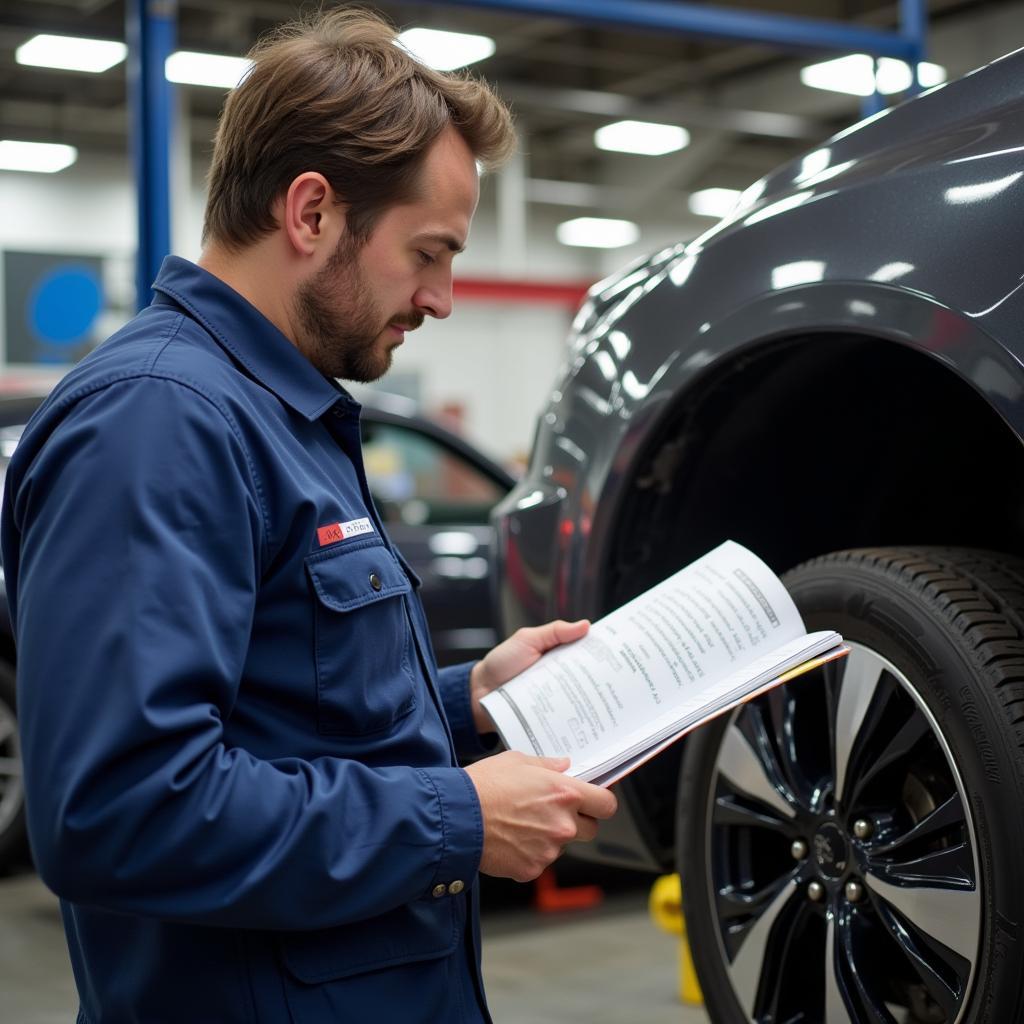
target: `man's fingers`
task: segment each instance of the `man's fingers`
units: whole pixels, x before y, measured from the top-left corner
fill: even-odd
[[[589,620],[582,619],[571,622],[564,620],[555,620],[536,627],[525,627],[520,630],[524,643],[541,653],[559,645],[580,639],[587,634],[590,625]]]
[[[569,768],[571,763],[570,758],[562,756],[554,757],[550,756],[540,757],[528,755],[524,755],[523,760],[526,763],[558,772],[565,772]]]
[[[588,783],[580,783],[581,788],[581,800],[579,806],[579,813],[587,815],[593,818],[605,820],[612,817],[617,809],[617,799],[611,791]]]
[[[577,815],[577,841],[589,842],[594,840],[598,831],[598,823],[595,819],[585,815]]]

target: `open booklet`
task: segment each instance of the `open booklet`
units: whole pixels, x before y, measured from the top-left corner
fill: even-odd
[[[570,756],[569,774],[600,785],[611,785],[689,731],[729,709],[849,651],[838,633],[829,631],[807,634],[798,610],[776,574],[754,554],[734,541],[727,542],[591,625],[587,637],[544,654],[534,665],[482,699],[506,747],[540,756]]]

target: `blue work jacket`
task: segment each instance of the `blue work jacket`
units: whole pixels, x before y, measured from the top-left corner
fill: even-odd
[[[81,1005],[80,1022],[162,1024],[277,1022],[477,1023],[489,1020],[481,988],[474,895],[483,838],[480,802],[455,753],[480,751],[469,706],[468,665],[437,671],[414,575],[387,537],[368,490],[362,463],[357,402],[327,379],[255,308],[220,280],[185,260],[168,257],[155,284],[157,301],[70,371],[31,420],[9,467],[3,505],[3,557],[18,654],[18,699],[30,840],[42,879],[59,895]]]

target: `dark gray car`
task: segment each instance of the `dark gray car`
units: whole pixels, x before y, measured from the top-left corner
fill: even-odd
[[[500,601],[506,630],[558,616],[600,616],[729,537],[749,546],[785,577],[809,629],[836,628],[850,641],[853,655],[705,727],[620,783],[620,813],[591,847],[604,861],[682,873],[687,927],[709,1013],[716,1023],[997,1024],[1024,1019],[1024,441],[1024,51],[867,121],[753,185],[733,214],[690,244],[668,248],[595,286],[573,325],[563,368],[543,411],[528,473],[498,509]]]

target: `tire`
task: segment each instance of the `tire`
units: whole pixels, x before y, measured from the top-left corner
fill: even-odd
[[[21,770],[20,749],[17,730],[15,684],[15,674],[13,668],[0,660],[0,871],[6,871],[23,859],[27,848],[24,806],[24,791]]]
[[[1024,879],[1024,560],[952,547],[842,551],[802,564],[784,577],[809,629],[837,628],[851,646],[852,655],[777,689],[698,731],[687,744],[681,771],[678,850],[687,929],[709,1016],[717,1024],[1008,1024],[1024,1020]]]

